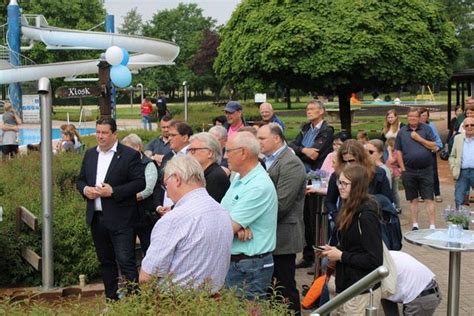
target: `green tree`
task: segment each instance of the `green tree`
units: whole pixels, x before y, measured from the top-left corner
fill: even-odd
[[[474,50],[470,48],[474,43],[474,1],[458,0],[439,0],[440,3],[449,20],[455,24],[456,35],[460,42],[462,47],[459,55],[454,64],[454,70],[461,70],[469,68],[474,68]]]
[[[143,24],[142,17],[137,11],[137,7],[134,7],[133,9],[127,12],[125,16],[123,16],[123,22],[120,28],[119,29],[119,33],[133,35],[141,35],[142,33]]]
[[[350,130],[349,99],[350,93],[366,88],[392,87],[410,83],[423,84],[446,81],[451,73],[451,64],[458,50],[459,43],[455,37],[453,24],[445,19],[437,5],[429,1],[417,0],[332,0],[310,1],[282,0],[269,1],[259,0],[244,0],[235,11],[222,33],[222,40],[214,67],[219,76],[227,83],[241,82],[248,78],[255,78],[275,82],[287,87],[316,91],[337,93],[343,118],[341,122],[344,129]]]
[[[143,35],[150,37],[157,38],[174,42],[180,46],[180,53],[175,61],[176,67],[162,67],[146,69],[140,72],[137,78],[149,88],[163,90],[171,94],[176,90],[180,89],[182,81],[188,81],[190,85],[190,90],[196,90],[198,83],[194,74],[189,68],[188,64],[191,59],[198,51],[203,39],[204,31],[213,29],[216,22],[209,17],[204,17],[202,9],[195,4],[186,4],[180,3],[176,8],[159,11],[153,15],[152,19],[143,25]]]

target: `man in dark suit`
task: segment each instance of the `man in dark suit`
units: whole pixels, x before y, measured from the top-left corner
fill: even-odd
[[[307,118],[309,122],[303,125],[301,130],[296,139],[289,144],[304,164],[307,171],[320,169],[326,157],[332,150],[332,141],[334,130],[324,119],[325,109],[323,103],[318,100],[312,100],[308,102],[306,110]],[[297,264],[297,268],[310,267],[314,261],[314,251],[312,247],[315,242],[315,224],[314,220],[315,216],[315,207],[311,196],[306,197],[304,213],[305,233],[306,244],[303,253],[303,259]]]
[[[261,151],[265,156],[265,164],[269,175],[276,188],[278,200],[277,240],[276,247],[273,253],[274,265],[273,278],[277,281],[276,288],[284,298],[288,300],[290,308],[296,314],[300,314],[300,301],[295,279],[295,264],[296,254],[302,251],[304,243],[304,231],[303,214],[306,184],[306,175],[304,166],[300,159],[286,146],[282,129],[276,122],[260,127],[257,135],[260,143]]]
[[[90,225],[97,256],[100,263],[102,276],[105,288],[106,298],[114,300],[118,299],[118,267],[127,281],[138,283],[138,273],[135,260],[135,244],[133,226],[137,211],[136,194],[145,188],[145,182],[143,168],[140,162],[140,155],[137,151],[118,143],[116,122],[112,119],[103,118],[96,121],[96,137],[98,146],[90,149],[85,154],[76,186],[78,190],[87,200],[87,210],[86,221]]]

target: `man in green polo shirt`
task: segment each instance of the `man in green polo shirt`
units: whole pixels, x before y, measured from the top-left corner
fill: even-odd
[[[247,299],[256,299],[265,296],[270,285],[273,272],[273,260],[272,253],[276,245],[276,236],[278,201],[275,188],[269,176],[258,160],[260,146],[256,137],[248,132],[239,132],[227,142],[225,158],[228,159],[229,169],[238,173],[220,204],[230,212],[233,223],[233,228],[235,234],[231,251],[231,263],[226,279],[226,286],[230,288],[237,288]]]

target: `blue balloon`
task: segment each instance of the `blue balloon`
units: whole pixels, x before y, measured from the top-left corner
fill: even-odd
[[[120,64],[126,66],[128,64],[129,60],[129,53],[123,48],[121,48],[123,55],[123,56],[122,60]]]
[[[113,67],[112,65],[110,72],[110,76],[112,83],[116,86],[120,88],[124,88],[129,86],[132,80],[132,76],[130,71],[126,66],[122,65],[114,65]]]

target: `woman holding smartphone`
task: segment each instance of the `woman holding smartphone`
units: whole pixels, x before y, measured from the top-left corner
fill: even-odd
[[[335,278],[336,288],[336,293],[340,293],[383,264],[383,255],[381,231],[377,202],[369,196],[368,191],[369,179],[367,171],[363,166],[353,164],[345,167],[338,177],[337,184],[342,201],[342,205],[336,221],[336,228],[337,246],[325,245],[323,251],[319,252],[320,256],[325,257],[332,261],[336,262],[336,274]],[[343,304],[339,309],[340,315],[364,315],[366,307],[370,299],[370,294],[368,290]],[[373,301],[375,305],[379,304],[381,297],[380,282],[372,288],[374,297]]]

